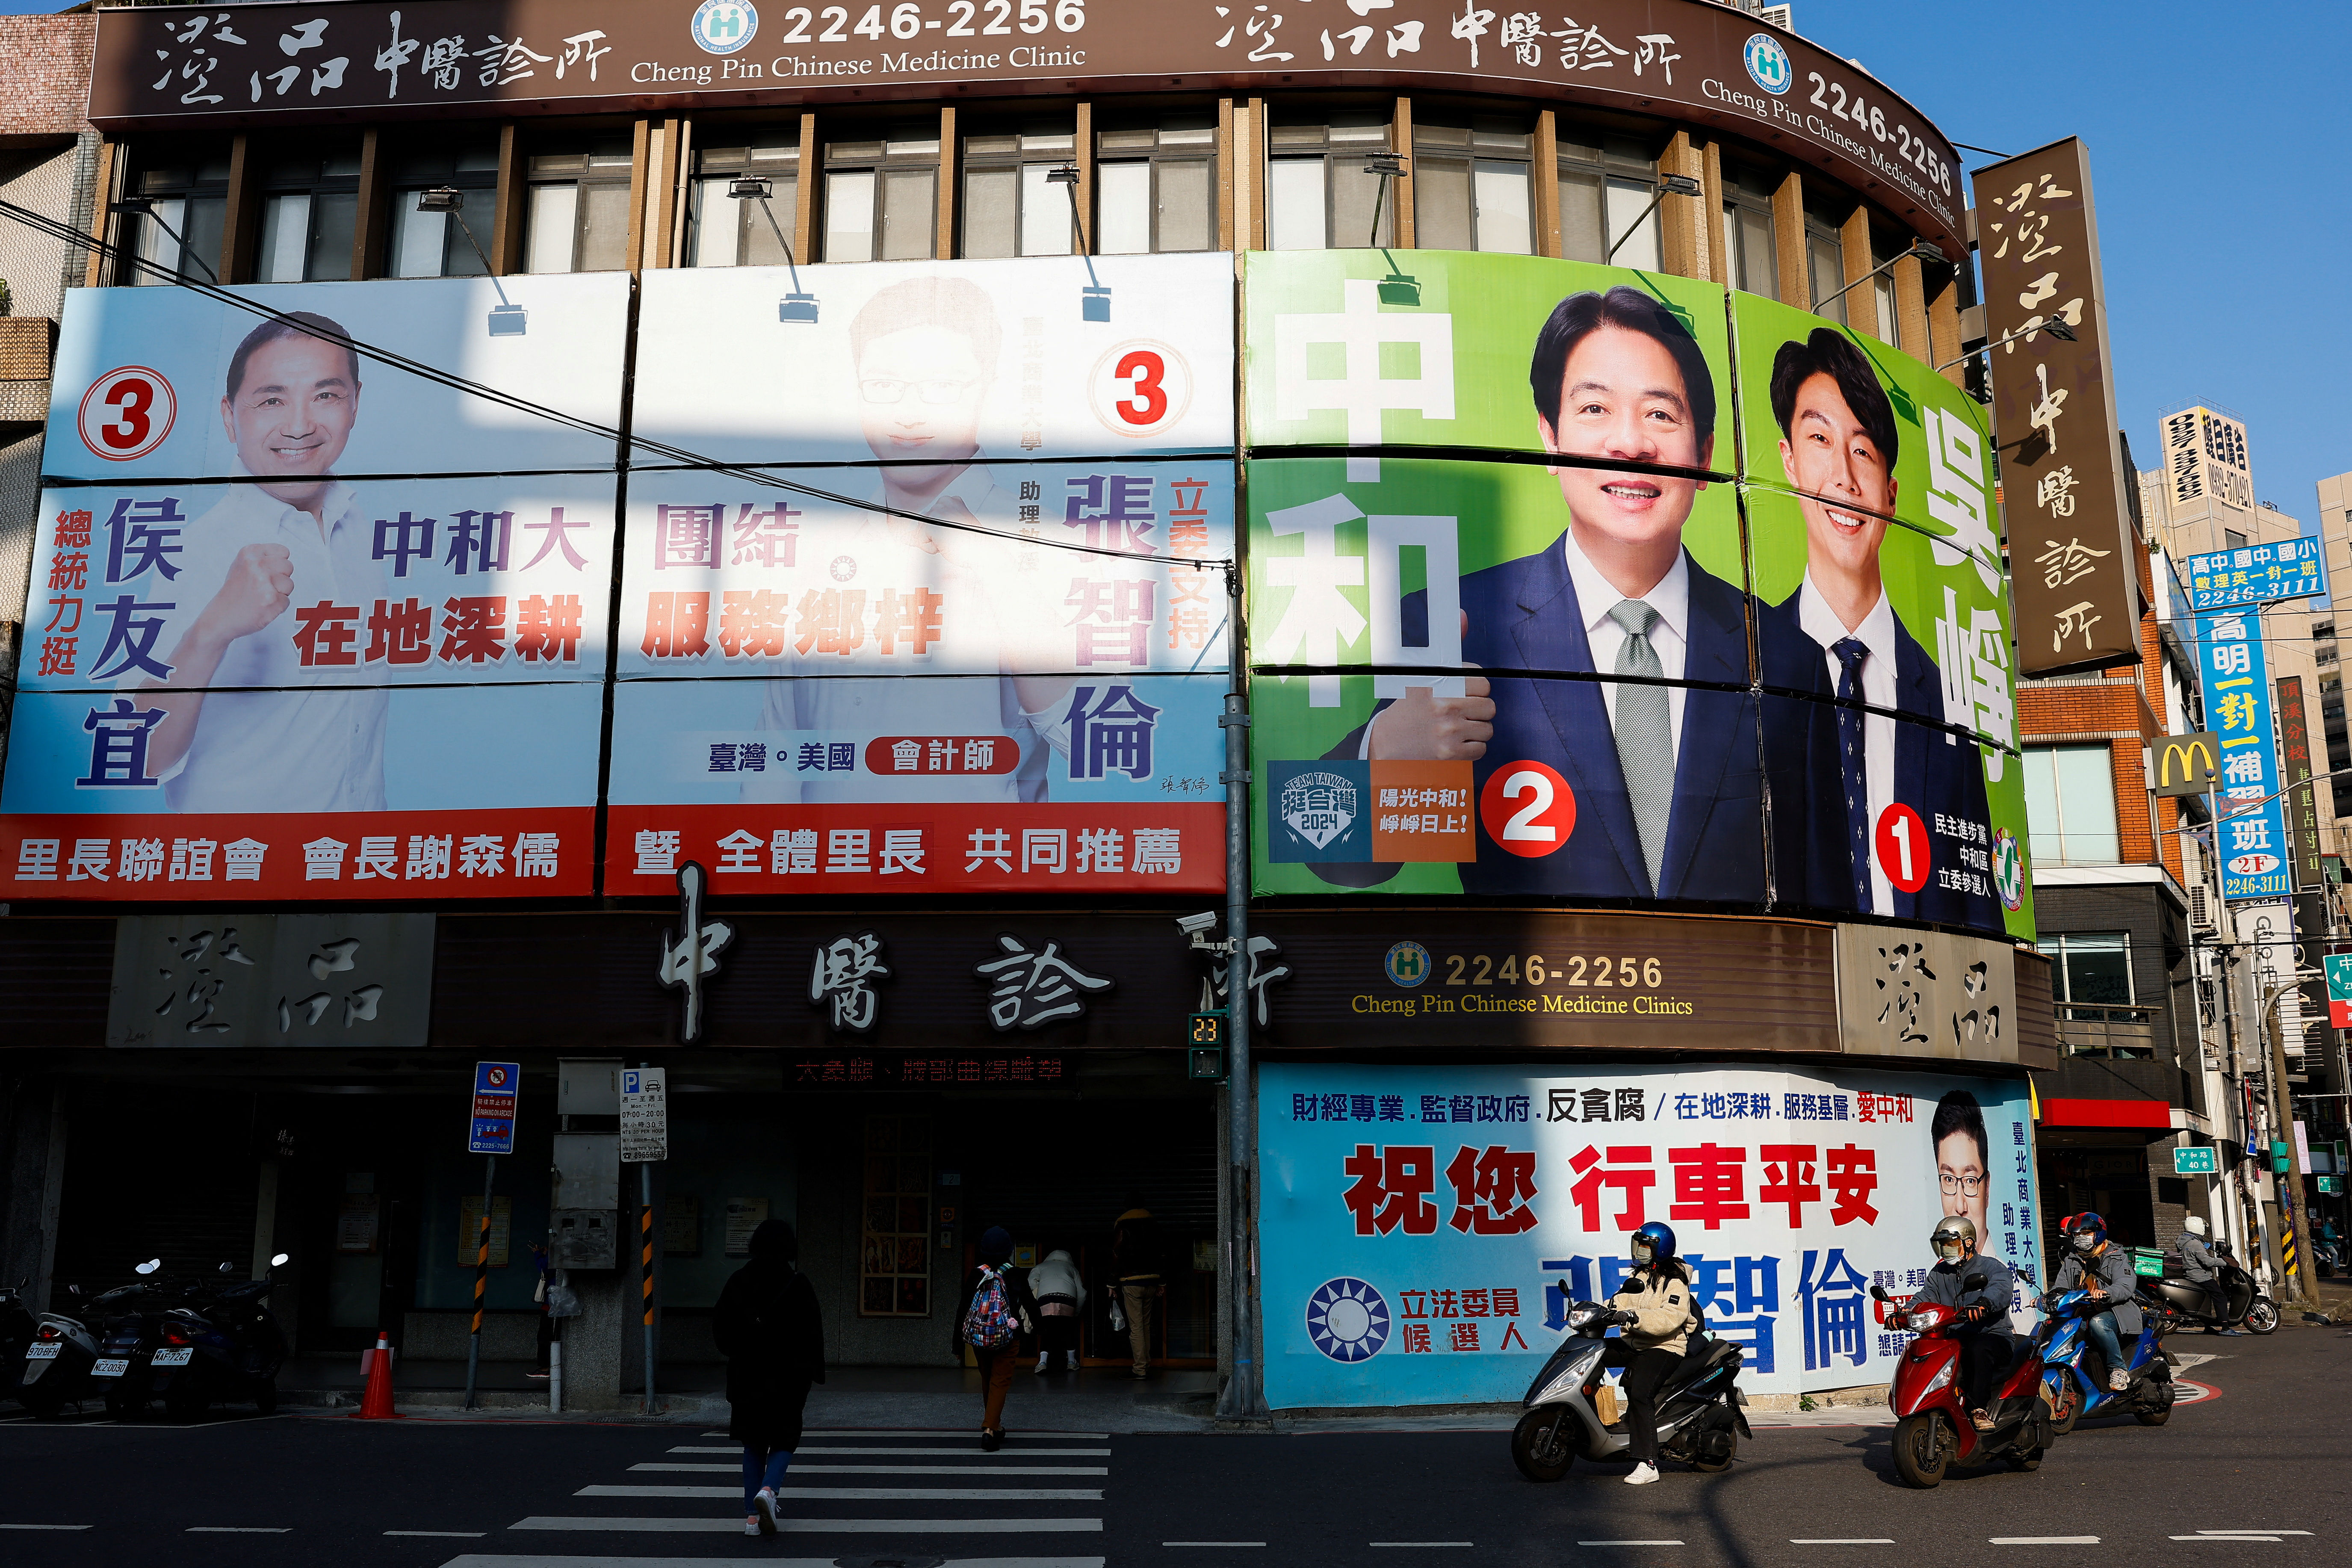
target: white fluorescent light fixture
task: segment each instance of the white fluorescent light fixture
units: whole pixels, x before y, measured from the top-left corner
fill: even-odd
[[[735,200],[757,200],[787,258],[792,279],[792,289],[779,302],[779,321],[789,324],[818,324],[821,306],[814,293],[803,290],[798,279],[796,259],[770,204],[772,182],[766,176],[741,174],[730,178],[727,195]]]
[[[495,272],[463,216],[464,194],[456,188],[445,186],[419,191],[416,210],[421,213],[443,213],[454,219],[474,249],[500,301],[488,315],[488,332],[492,338],[526,335],[528,311],[508,300]]]

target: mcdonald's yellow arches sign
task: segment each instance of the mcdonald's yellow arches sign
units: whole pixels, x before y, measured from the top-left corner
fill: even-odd
[[[2151,743],[2155,760],[2155,793],[2159,795],[2187,795],[2203,794],[2215,784],[2219,767],[2219,745],[2215,734],[2202,731],[2168,736]]]

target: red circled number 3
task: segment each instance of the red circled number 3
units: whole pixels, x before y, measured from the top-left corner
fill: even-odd
[[[1159,353],[1138,349],[1122,355],[1115,367],[1114,377],[1130,383],[1130,391],[1115,404],[1120,418],[1129,424],[1144,427],[1157,424],[1168,414],[1168,397],[1162,384],[1165,374],[1165,364]]]
[[[110,446],[122,450],[136,447],[147,441],[152,427],[149,411],[154,404],[155,393],[151,384],[140,377],[126,377],[109,389],[104,403],[118,411],[118,420],[100,427],[100,437]]]

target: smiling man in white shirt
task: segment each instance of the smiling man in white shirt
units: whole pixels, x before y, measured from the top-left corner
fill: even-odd
[[[1977,747],[1949,731],[1927,728],[1944,721],[1942,685],[1936,663],[1895,616],[1882,577],[1881,558],[1899,490],[1895,470],[1900,436],[1892,405],[1868,359],[1844,334],[1825,326],[1780,346],[1769,384],[1783,472],[1797,491],[1806,530],[1807,568],[1797,594],[1779,606],[1820,647],[1838,700],[1840,798],[1847,826],[1850,908],[1883,915],[1972,924],[1996,924],[1987,900],[1928,883],[1913,894],[1893,884],[1874,852],[1876,826],[1891,804],[1900,801],[1931,822],[1956,816],[1981,825],[1987,819],[1986,796]],[[1927,722],[1904,722],[1897,712]]]
[[[334,321],[298,311],[255,327],[231,357],[219,414],[248,481],[227,486],[222,500],[189,524],[166,631],[171,675],[139,683],[142,701],[164,712],[147,753],[176,812],[382,811],[386,691],[351,687],[343,666],[304,666],[296,641],[296,602],[371,605],[386,592],[354,490],[332,475],[355,427],[361,388],[357,353],[314,331],[347,336]]]

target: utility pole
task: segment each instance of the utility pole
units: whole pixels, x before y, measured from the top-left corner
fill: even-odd
[[[2311,1254],[2302,1212],[2302,1162],[2294,1140],[2292,1102],[2287,1087],[2286,1063],[2277,1011],[2280,1001],[2303,980],[2320,973],[2294,967],[2289,977],[2275,984],[2264,1007],[2263,1021],[2268,1039],[2270,1067],[2267,1102],[2272,1125],[2271,1148],[2266,1151],[2279,1194],[2279,1209],[2282,1220],[2281,1256],[2288,1290],[2297,1300],[2315,1304],[2318,1299],[2315,1262]],[[2284,1147],[2283,1162],[2276,1154]]]

